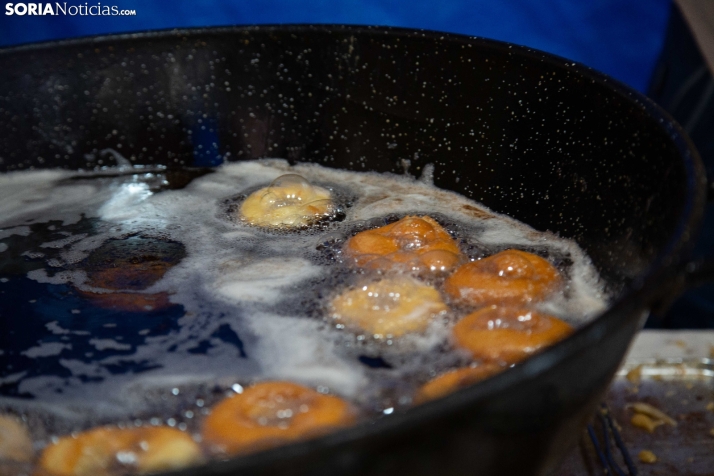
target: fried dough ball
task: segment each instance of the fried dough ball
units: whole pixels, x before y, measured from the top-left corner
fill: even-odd
[[[502,362],[508,364],[516,363],[570,335],[574,331],[569,324],[553,316],[531,310],[508,306],[490,305],[468,315],[458,322],[453,329],[453,336],[457,346],[468,350],[474,358],[489,361]]]
[[[80,290],[77,292],[97,306],[106,309],[117,309],[129,312],[144,312],[165,309],[172,305],[169,298],[169,294],[164,292],[149,294],[111,292],[113,293],[96,293]]]
[[[253,226],[272,227],[300,227],[309,225],[334,214],[335,210],[330,191],[324,188],[311,184],[301,176],[296,174],[286,174],[277,178],[267,187],[258,190],[249,195],[242,204],[239,211],[239,218]]]
[[[153,238],[133,236],[128,238],[117,240],[110,240],[94,251],[83,264],[83,268],[87,275],[87,284],[92,287],[102,289],[110,292],[94,292],[78,289],[79,293],[99,307],[110,309],[119,309],[130,312],[145,312],[149,310],[163,309],[171,306],[168,293],[163,292],[151,294],[140,293],[160,280],[168,271],[185,257],[185,248],[179,243]]]
[[[447,272],[456,267],[462,258],[458,245],[444,228],[429,216],[407,216],[398,221],[382,227],[361,232],[349,239],[345,244],[344,253],[348,259],[352,259],[357,266],[372,269],[387,269],[399,267],[420,271],[437,272]]]
[[[492,303],[501,303],[522,304],[541,300],[556,289],[562,280],[558,270],[546,260],[534,254],[514,249],[509,249],[483,259],[462,265],[445,281],[444,290],[455,299],[477,306]]]
[[[26,427],[19,420],[7,415],[0,415],[0,462],[28,462],[32,460],[34,454],[32,441]]]
[[[58,442],[47,447],[42,454],[38,464],[40,474],[56,476],[99,476],[132,473],[133,474],[144,474],[184,468],[201,462],[203,458],[200,448],[189,435],[176,429],[167,427],[155,427],[135,428],[101,427],[77,434],[60,438]]]
[[[213,407],[203,426],[203,440],[215,452],[233,454],[272,447],[280,444],[326,433],[334,429],[353,424],[356,414],[350,404],[338,397],[319,393],[309,388],[290,382],[274,381],[255,384],[242,393],[226,398]]]
[[[474,367],[465,367],[452,370],[442,374],[429,381],[420,388],[415,397],[415,403],[422,403],[440,398],[458,390],[490,377],[504,370],[504,366],[491,362],[487,362]]]
[[[438,314],[448,309],[435,288],[409,277],[402,276],[394,278],[385,278],[350,289],[335,297],[330,304],[330,313],[331,317],[348,327],[358,328],[380,337],[388,336],[399,337],[407,333],[423,332]]]

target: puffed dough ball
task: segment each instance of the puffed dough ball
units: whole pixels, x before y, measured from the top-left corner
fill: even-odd
[[[444,283],[444,290],[456,300],[473,305],[496,303],[524,304],[541,300],[556,289],[562,280],[558,270],[546,260],[534,254],[514,249],[509,249],[483,259],[465,264],[458,268]]]
[[[442,374],[429,381],[420,388],[415,397],[415,403],[422,403],[443,397],[459,389],[469,386],[492,376],[504,370],[503,366],[490,362],[486,362],[477,366],[465,367],[449,371]]]
[[[448,310],[435,288],[405,276],[394,278],[385,278],[352,288],[335,297],[330,303],[330,314],[333,319],[349,328],[358,328],[378,337],[398,337],[408,333],[422,332],[437,315]]]
[[[374,229],[361,232],[349,239],[345,244],[344,253],[346,258],[353,261],[357,266],[372,269],[382,269],[401,268],[412,271],[438,273],[445,273],[454,268],[462,258],[458,245],[445,229],[429,216],[407,216],[396,222]]]
[[[0,462],[4,461],[19,462],[28,462],[32,460],[34,454],[32,441],[26,427],[19,420],[7,415],[0,415]]]
[[[58,442],[48,446],[41,455],[39,467],[45,474],[55,476],[111,476],[119,474],[145,474],[179,469],[200,463],[203,459],[201,449],[188,434],[169,427],[150,427],[134,428],[100,427],[71,436],[60,438]]]
[[[239,218],[252,226],[270,227],[301,227],[310,225],[324,218],[332,216],[335,210],[330,190],[311,184],[300,175],[292,174],[287,174],[277,178],[267,187],[258,190],[249,195],[242,204],[239,211]]]
[[[226,398],[213,407],[203,426],[203,440],[210,448],[212,452],[232,454],[262,449],[304,438],[320,435],[338,428],[353,424],[355,417],[355,411],[349,403],[338,397],[319,393],[309,388],[290,382],[275,381],[255,384],[239,394]]]
[[[470,352],[474,358],[487,361],[502,362],[508,364],[516,363],[570,335],[573,331],[571,326],[558,318],[532,310],[515,307],[491,305],[474,312],[461,319],[453,328],[453,335],[456,345]]]

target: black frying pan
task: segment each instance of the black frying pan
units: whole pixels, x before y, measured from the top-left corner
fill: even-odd
[[[705,201],[705,180],[696,151],[670,117],[644,96],[588,68],[542,52],[483,39],[411,30],[333,26],[289,26],[187,30],[114,36],[9,48],[0,53],[0,171],[50,167],[76,168],[97,166],[101,150],[122,144],[121,153],[137,164],[212,166],[227,161],[276,156],[346,169],[403,172],[403,158],[418,172],[427,162],[436,164],[435,185],[466,195],[542,230],[549,230],[575,240],[587,251],[617,297],[607,311],[566,340],[501,375],[440,400],[322,438],[186,471],[181,474],[333,475],[548,474],[576,442],[649,310],[681,291],[682,286],[709,273],[709,266],[684,265]]]

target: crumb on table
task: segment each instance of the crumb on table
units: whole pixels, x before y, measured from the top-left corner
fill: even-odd
[[[656,456],[652,451],[648,450],[643,450],[639,452],[638,457],[641,462],[649,464],[655,463],[657,461],[657,457]]]

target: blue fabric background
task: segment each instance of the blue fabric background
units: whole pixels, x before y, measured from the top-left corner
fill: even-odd
[[[529,46],[557,54],[586,64],[608,74],[642,91],[646,90],[657,57],[662,47],[671,0],[442,0],[381,0],[155,0],[149,1],[127,0],[69,0],[66,5],[115,5],[121,9],[134,9],[138,13],[135,17],[5,16],[5,2],[0,3],[0,45],[7,45],[95,34],[182,27],[240,24],[285,23],[335,23],[368,24],[423,28],[487,37]]]

